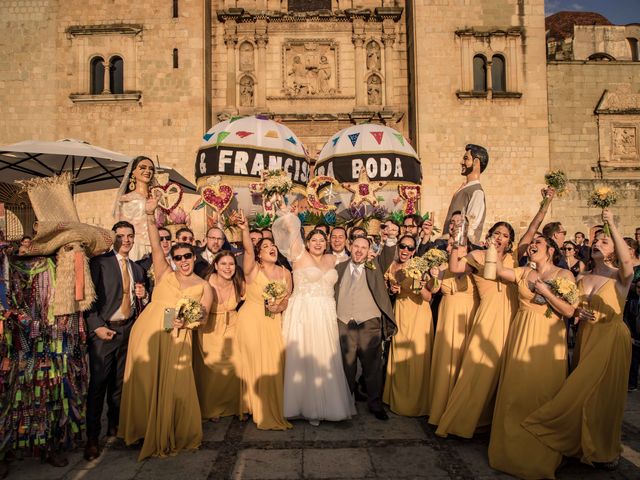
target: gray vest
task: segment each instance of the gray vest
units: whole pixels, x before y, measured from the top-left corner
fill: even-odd
[[[356,282],[352,282],[351,267],[349,264],[346,269],[340,285],[337,309],[338,319],[347,324],[352,319],[360,323],[372,318],[381,316],[380,311],[371,293],[367,284],[365,267]]]
[[[483,191],[481,184],[476,184],[469,187],[462,188],[462,189],[455,193],[451,201],[447,216],[443,225],[443,231],[448,234],[449,223],[453,212],[460,211],[467,208],[474,193],[479,190]],[[468,233],[472,242],[479,243],[483,228],[486,212],[486,207],[476,230]]]

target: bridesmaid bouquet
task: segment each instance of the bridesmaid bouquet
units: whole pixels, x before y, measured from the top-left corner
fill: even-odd
[[[184,321],[186,326],[201,322],[204,316],[204,310],[202,305],[198,301],[188,298],[181,298],[176,305],[177,318]]]
[[[265,315],[269,317],[274,317],[274,314],[267,308],[275,306],[281,302],[287,294],[288,291],[286,283],[282,281],[270,281],[264,288],[263,293],[263,297],[265,305]]]
[[[545,175],[545,182],[547,186],[553,188],[558,196],[562,196],[565,192],[567,188],[568,184],[568,179],[565,173],[560,170],[555,171],[551,171]],[[540,204],[541,208],[546,206],[549,202],[549,198],[545,197]]]
[[[429,271],[430,265],[423,255],[422,257],[413,257],[404,263],[402,270],[406,277],[413,280],[411,288],[416,295],[421,291],[421,283],[425,275]]]
[[[445,251],[435,248],[430,248],[423,256],[428,265],[428,272],[434,267],[439,267],[447,263],[448,261],[447,253]],[[434,287],[437,288],[438,284],[438,280],[437,276],[434,280]]]
[[[579,294],[577,286],[574,282],[565,278],[557,278],[545,282],[554,294],[556,296],[570,304],[575,304],[578,300]],[[551,318],[552,314],[552,310],[550,306],[548,306],[544,317]]]
[[[603,209],[613,206],[618,200],[618,193],[610,187],[600,186],[593,191],[590,196],[588,202],[588,207],[595,207]],[[610,237],[611,234],[608,222],[605,222],[603,229],[606,236]]]

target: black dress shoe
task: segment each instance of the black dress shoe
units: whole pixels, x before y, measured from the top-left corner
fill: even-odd
[[[97,439],[91,439],[87,441],[83,456],[85,460],[90,461],[97,459],[100,455],[100,449],[99,444]]]
[[[382,421],[386,421],[389,420],[389,416],[387,414],[384,410],[377,410],[375,411],[371,411],[371,412],[375,417],[377,419]]]
[[[368,398],[367,395],[364,394],[358,390],[356,390],[354,394],[355,400],[355,401],[360,402],[366,402]]]

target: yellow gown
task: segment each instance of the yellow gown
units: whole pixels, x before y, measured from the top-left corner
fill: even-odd
[[[236,327],[238,314],[235,310],[238,303],[234,294],[225,303],[215,305],[215,310],[210,313],[207,323],[198,330],[196,340],[194,344],[194,370],[202,418],[207,419],[226,416],[239,415],[240,395],[240,383],[237,364],[238,352],[236,341]]]
[[[521,427],[521,423],[529,414],[554,397],[561,387],[567,375],[567,358],[566,327],[562,318],[553,310],[549,319],[545,315],[548,306],[532,303],[535,294],[530,290],[527,279],[530,268],[515,268],[519,299],[519,307],[510,329],[505,348],[492,425],[488,455],[490,464],[493,468],[524,479],[554,478],[554,473],[562,459],[562,455],[543,444],[533,435]]]
[[[429,385],[429,380],[433,334],[432,315],[429,302],[422,299],[421,295],[414,293],[411,287],[414,280],[405,277],[401,272],[396,272],[397,278],[401,286],[401,290],[396,299],[394,310],[398,331],[392,338],[387,365],[386,378],[383,395],[383,402],[389,405],[391,411],[399,415],[408,416],[422,416],[428,413]]]
[[[164,331],[164,308],[174,308],[181,298],[188,298],[200,301],[203,294],[203,285],[195,285],[181,290],[175,272],[167,272],[154,290],[153,301],[147,306],[135,322],[130,335],[124,378],[118,434],[128,445],[144,438],[139,460],[152,456],[172,455],[184,449],[194,449],[200,445],[202,437],[200,410],[192,366],[192,330],[188,328],[179,329],[177,333]]]
[[[517,308],[517,290],[514,284],[506,284],[499,280],[488,280],[483,278],[484,264],[469,258],[469,263],[474,269],[473,278],[479,294],[480,302],[472,323],[464,350],[462,363],[459,374],[435,434],[445,437],[449,434],[471,439],[477,427],[490,425],[491,421],[500,368],[501,357],[511,321]],[[513,268],[513,257],[509,255],[503,261],[505,268]]]
[[[265,315],[264,302],[262,295],[264,288],[269,282],[261,268],[253,282],[246,285],[246,301],[239,311],[236,332],[236,342],[239,354],[240,402],[240,413],[251,413],[258,429],[267,430],[285,430],[293,427],[284,417],[284,350],[281,314],[275,314],[271,317]]]
[[[446,270],[441,283],[442,300],[440,304],[432,356],[434,360],[432,364],[429,389],[430,399],[429,423],[437,426],[446,406],[459,372],[462,361],[464,345],[479,302],[477,291],[470,275],[457,276]]]
[[[523,422],[523,426],[543,443],[565,456],[578,457],[586,464],[612,462],[618,458],[622,450],[621,439],[621,429],[627,393],[628,374],[631,357],[631,335],[623,320],[625,296],[618,293],[614,279],[608,279],[589,299],[584,293],[581,280],[578,284],[581,292],[581,305],[595,313],[594,322],[580,322],[580,357],[576,367],[569,376],[556,396],[529,415]]]

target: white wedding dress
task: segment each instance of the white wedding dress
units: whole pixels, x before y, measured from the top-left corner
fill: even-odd
[[[305,253],[299,231],[299,221],[294,215],[288,214],[276,221],[273,226],[274,238],[281,251],[294,262],[293,278],[294,288],[283,316],[283,334],[286,349],[284,379],[284,417],[289,418],[299,418],[336,421],[348,419],[356,412],[353,397],[350,392],[344,373],[340,348],[334,288],[338,275],[334,268],[325,271],[313,265],[296,268],[295,262]]]

